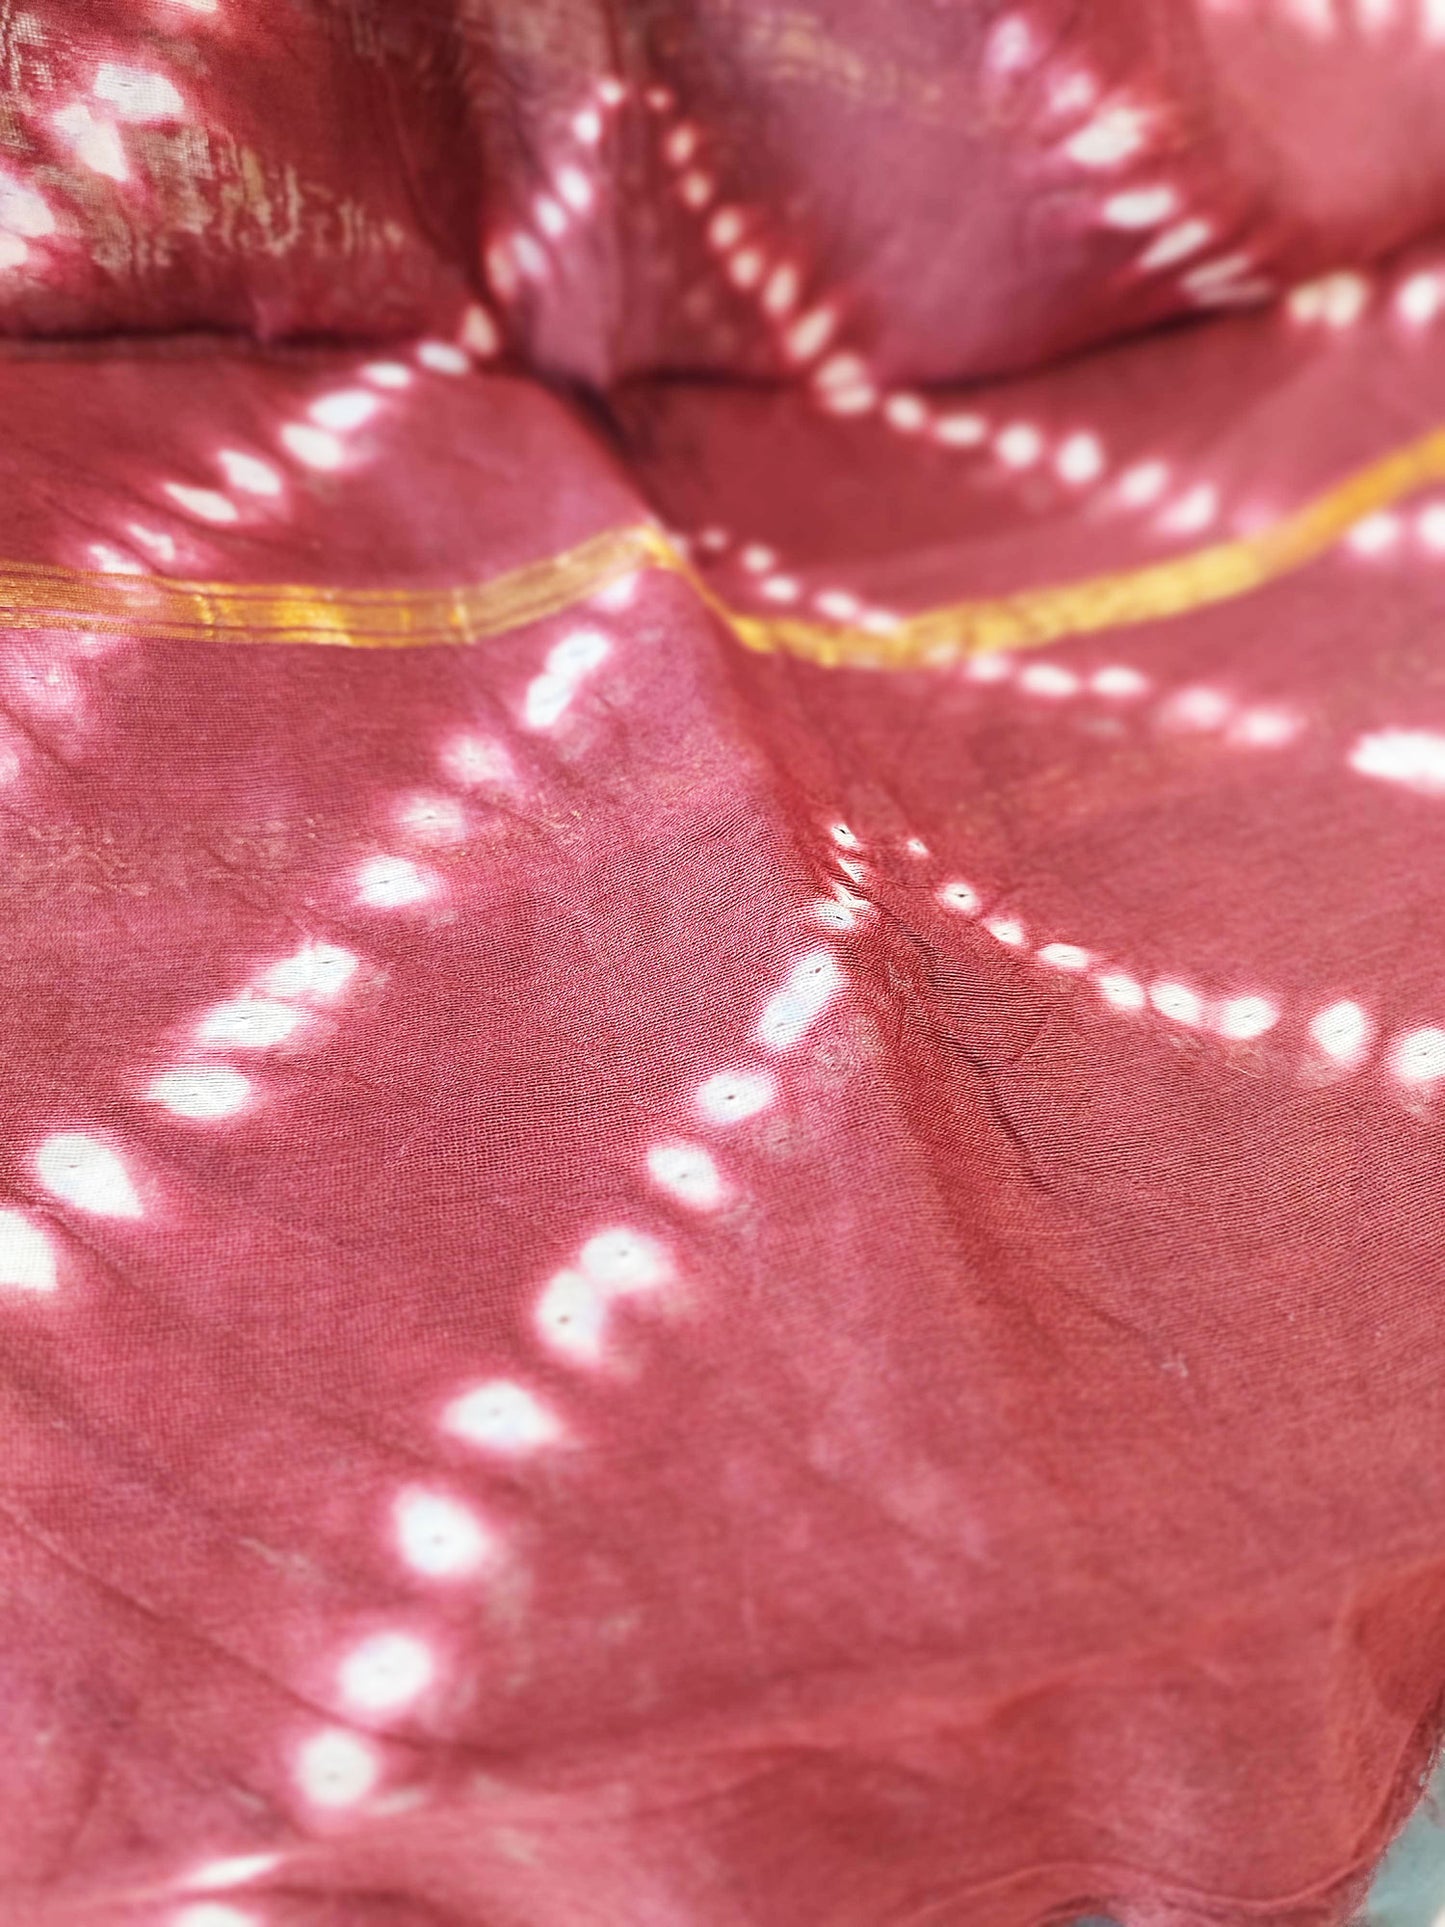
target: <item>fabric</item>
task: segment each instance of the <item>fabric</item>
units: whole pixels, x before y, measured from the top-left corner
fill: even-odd
[[[0,12],[4,115],[0,122],[0,331],[56,335],[124,330],[224,328],[268,338],[297,333],[385,336],[453,320],[466,305],[466,261],[476,218],[476,187],[462,105],[451,82],[455,64],[449,21],[426,6],[189,0],[9,0]]]
[[[1445,1552],[1438,1236],[1445,971],[1435,827],[1445,789],[1445,453],[1435,8],[1249,5],[1077,11],[1054,62],[1096,61],[1105,113],[1167,96],[1172,179],[1270,182],[1269,243],[1201,242],[1231,312],[1140,331],[1199,303],[1139,293],[1082,186],[1074,249],[1023,249],[1064,161],[1031,131],[1048,10],[255,8],[135,5],[5,14],[11,136],[90,89],[78,175],[11,141],[0,650],[5,1111],[0,1182],[1,1921],[15,1926],[1022,1927],[1100,1913],[1133,1927],[1343,1927],[1420,1792],[1443,1727]],[[259,252],[209,214],[189,235],[148,174],[166,140],[237,140],[397,223]],[[792,303],[765,276],[696,228],[734,204],[820,238]],[[87,168],[148,242],[117,275],[74,210]],[[752,300],[726,339],[686,304]]]

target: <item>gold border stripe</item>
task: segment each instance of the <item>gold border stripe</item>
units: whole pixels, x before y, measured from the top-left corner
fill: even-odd
[[[657,566],[685,577],[708,608],[750,649],[788,654],[826,666],[925,667],[984,653],[1040,647],[1063,638],[1164,619],[1243,596],[1323,555],[1354,523],[1445,475],[1445,429],[1437,429],[1365,467],[1260,533],[1188,552],[1144,567],[948,605],[906,617],[882,635],[856,626],[745,612],[726,603],[654,523],[606,531],[559,555],[515,569],[483,583],[453,588],[348,589],[306,585],[218,583],[0,562],[0,626],[134,632],[164,640],[304,644],[386,649],[466,644],[556,615],[638,568]]]
[[[480,584],[453,588],[356,589],[284,584],[225,584],[27,564],[0,564],[0,626],[135,631],[166,640],[208,639],[236,643],[295,643],[367,648],[397,648],[467,643],[556,615],[610,583],[646,565],[677,566],[674,552],[654,526],[639,525],[605,532],[556,557],[529,564]]]
[[[706,598],[750,648],[791,654],[827,666],[845,665],[904,668],[942,664],[979,654],[1041,647],[1060,639],[1168,618],[1243,596],[1321,556],[1364,517],[1445,476],[1445,429],[1439,429],[1359,470],[1332,489],[1257,534],[1202,548],[1141,568],[940,607],[908,617],[887,634],[784,617],[745,615],[725,609],[711,593]]]

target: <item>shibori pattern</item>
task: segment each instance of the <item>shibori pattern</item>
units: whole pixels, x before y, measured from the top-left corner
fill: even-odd
[[[343,588],[298,584],[237,584],[22,562],[0,563],[0,625],[36,630],[83,625],[92,632],[140,632],[158,640],[304,644],[389,649],[471,643],[556,615],[647,566],[680,574],[743,645],[755,651],[786,654],[824,666],[919,670],[996,652],[1042,647],[1062,639],[1160,620],[1242,597],[1305,566],[1390,505],[1445,477],[1445,429],[1436,429],[1375,461],[1258,532],[1205,546],[1141,567],[957,603],[878,622],[855,623],[744,611],[723,600],[673,537],[652,521],[605,531],[558,555],[530,563],[482,583],[451,588]]]

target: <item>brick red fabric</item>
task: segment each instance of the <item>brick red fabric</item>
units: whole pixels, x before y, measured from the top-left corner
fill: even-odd
[[[153,5],[7,15],[6,327],[100,340],[11,340],[0,359],[7,536],[0,555],[0,1017],[9,1092],[0,1135],[0,1676],[0,1919],[9,1927],[562,1927],[1029,1926],[1104,1910],[1130,1927],[1343,1927],[1438,1747],[1445,1668],[1437,1233],[1445,994],[1435,829],[1445,794],[1442,616],[1445,267],[1433,242],[1370,262],[1433,217],[1434,9],[1335,5],[1079,12],[1063,42],[1047,10],[461,9]],[[1416,466],[1268,582],[1026,651],[863,668],[918,611],[1234,551],[1407,448]],[[202,123],[396,218],[394,243],[252,249],[244,223],[188,239],[153,172]],[[1193,214],[1112,226],[1099,196],[1147,191],[1169,179],[1269,181],[1269,220],[1200,243],[1230,313],[1138,334],[1187,307],[1183,259],[1147,299],[1120,262]],[[532,564],[575,586],[472,641],[361,648],[367,594],[409,592],[430,611]],[[1051,80],[1091,63],[1103,92],[1070,128],[1140,103],[1149,146],[1096,167],[1035,135]],[[838,624],[854,656],[833,666],[746,649],[708,601]],[[578,588],[578,550],[640,527],[692,560]],[[121,209],[147,241],[114,273],[88,224]],[[189,628],[143,604],[167,580],[192,585]],[[922,378],[1039,362],[1018,377],[928,388]],[[329,590],[360,615],[309,642]]]

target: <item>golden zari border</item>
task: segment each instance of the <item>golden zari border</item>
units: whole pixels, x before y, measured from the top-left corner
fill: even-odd
[[[1367,466],[1262,531],[1134,569],[948,605],[901,618],[883,634],[854,625],[740,611],[724,601],[656,524],[645,523],[604,532],[565,552],[478,584],[455,588],[340,589],[306,585],[226,584],[18,563],[0,564],[0,627],[140,632],[153,639],[324,645],[378,649],[458,645],[503,633],[563,612],[641,567],[662,568],[686,578],[704,604],[751,650],[791,655],[820,665],[906,669],[945,664],[978,654],[1043,646],[1065,638],[1163,619],[1246,595],[1318,558],[1362,518],[1445,476],[1445,429],[1439,429]]]

